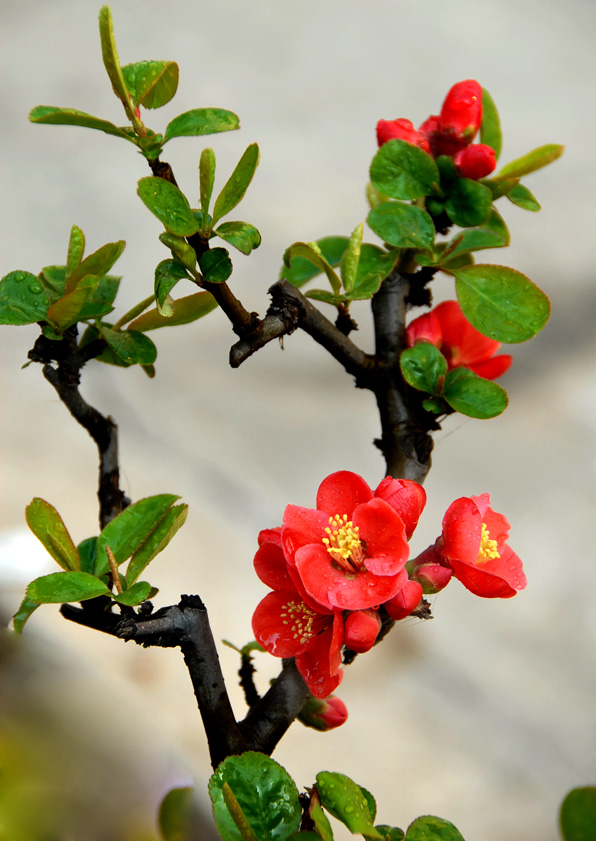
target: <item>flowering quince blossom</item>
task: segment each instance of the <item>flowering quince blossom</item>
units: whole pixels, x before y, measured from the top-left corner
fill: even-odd
[[[449,370],[459,367],[465,367],[482,377],[492,380],[502,375],[511,366],[513,356],[506,354],[494,356],[500,347],[500,343],[485,336],[475,329],[465,317],[458,302],[453,300],[441,303],[428,313],[418,317],[407,327],[407,340],[409,348],[419,341],[428,341],[435,345],[446,358]]]
[[[457,172],[460,177],[464,177],[475,180],[486,177],[496,168],[496,158],[495,151],[489,146],[485,144],[473,144],[457,152],[453,157]]]
[[[311,727],[320,731],[327,731],[338,727],[344,724],[348,716],[348,711],[343,701],[334,695],[331,695],[325,699],[311,698],[309,699],[297,717],[306,726]]]
[[[425,135],[419,131],[415,129],[411,121],[403,118],[399,118],[391,121],[383,120],[379,120],[376,128],[378,145],[380,146],[392,139],[401,139],[419,147],[425,152],[430,153],[430,145]]]

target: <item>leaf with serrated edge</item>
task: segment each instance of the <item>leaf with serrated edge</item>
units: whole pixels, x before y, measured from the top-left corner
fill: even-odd
[[[25,514],[28,526],[60,567],[67,571],[80,570],[80,559],[74,543],[59,513],[49,502],[37,497],[27,506]]]

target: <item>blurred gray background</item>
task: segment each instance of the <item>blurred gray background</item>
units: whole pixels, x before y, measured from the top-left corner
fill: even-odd
[[[181,76],[178,95],[166,108],[148,114],[146,123],[159,132],[174,115],[197,106],[221,106],[239,113],[243,130],[211,137],[174,139],[164,153],[192,202],[198,195],[197,157],[206,144],[216,149],[220,188],[247,144],[258,140],[262,162],[237,215],[259,227],[264,243],[252,257],[236,256],[233,287],[248,308],[264,313],[284,250],[292,241],[350,232],[367,214],[364,192],[378,118],[410,117],[416,125],[436,111],[453,82],[475,77],[492,93],[501,113],[504,136],[503,163],[547,142],[567,144],[564,158],[526,180],[544,208],[533,215],[500,200],[514,242],[507,252],[488,253],[485,260],[512,266],[530,276],[552,298],[553,316],[545,331],[529,345],[514,347],[514,368],[502,379],[512,403],[504,415],[490,423],[450,417],[436,440],[433,470],[426,484],[429,501],[411,548],[416,554],[437,537],[443,512],[457,496],[491,492],[494,507],[512,520],[511,545],[525,562],[528,590],[507,601],[482,601],[455,583],[433,600],[433,622],[404,621],[384,644],[349,668],[339,692],[350,710],[349,723],[324,736],[296,725],[274,755],[305,786],[323,767],[349,774],[377,795],[380,821],[405,826],[419,814],[435,814],[453,821],[467,840],[555,841],[557,805],[572,786],[596,782],[594,490],[596,389],[594,383],[595,63],[596,5],[590,0],[554,4],[541,1],[327,0],[221,0],[217,4],[188,0],[111,0],[120,60],[177,59]],[[210,609],[215,635],[240,645],[250,639],[251,611],[266,591],[251,570],[258,530],[279,524],[287,502],[312,506],[319,481],[334,469],[352,469],[375,486],[384,475],[381,457],[371,443],[379,429],[372,395],[354,390],[349,376],[303,334],[270,345],[234,372],[226,364],[233,333],[218,311],[194,325],[152,334],[158,345],[157,377],[92,364],[84,371],[83,395],[119,423],[123,484],[133,499],[161,492],[179,492],[190,505],[188,524],[150,570],[159,605],[171,604],[183,592],[199,592]],[[30,125],[26,113],[36,104],[71,106],[123,124],[123,115],[102,67],[96,23],[99,4],[85,0],[0,0],[2,241],[1,273],[63,262],[72,223],[85,230],[89,250],[122,237],[129,243],[116,268],[123,276],[118,315],[152,291],[154,265],[167,255],[157,238],[162,228],[135,195],[135,181],[150,171],[131,145],[86,129]],[[145,650],[68,625],[51,606],[37,611],[27,629],[30,661],[11,656],[13,679],[4,683],[8,709],[57,734],[70,791],[91,778],[102,810],[128,831],[171,785],[195,781],[202,791],[209,771],[204,739],[182,658],[172,651]],[[20,371],[37,329],[4,327],[0,336],[2,362],[0,575],[5,613],[15,611],[27,581],[54,568],[24,524],[23,510],[34,495],[55,504],[78,541],[96,532],[96,450],[90,439],[69,417],[35,365]],[[233,651],[220,652],[239,714],[242,709]],[[372,349],[368,308],[354,307],[363,347]],[[278,665],[263,655],[259,663],[262,690]],[[447,277],[437,284],[437,299],[455,295]],[[97,721],[99,742],[94,742],[87,721]]]

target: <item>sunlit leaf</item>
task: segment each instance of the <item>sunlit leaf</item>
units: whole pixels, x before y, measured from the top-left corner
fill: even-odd
[[[172,316],[165,318],[155,309],[150,310],[137,318],[129,324],[129,328],[141,332],[145,332],[163,327],[188,324],[206,315],[216,309],[218,305],[212,294],[206,291],[203,291],[172,301],[173,309]]]
[[[175,61],[142,61],[133,64],[129,64],[121,68],[126,87],[131,95],[135,106],[141,105],[146,108],[153,109],[161,107],[171,100],[176,93],[179,77],[179,68]]]
[[[109,589],[99,578],[81,571],[52,573],[36,579],[27,587],[27,597],[32,601],[39,603],[63,603],[83,601],[103,595],[110,595]]]
[[[149,176],[138,181],[138,195],[151,212],[161,221],[168,230],[175,234],[186,237],[198,232],[199,228],[186,197],[174,184],[161,178]]]
[[[60,515],[52,505],[43,499],[35,497],[26,509],[26,521],[31,530],[62,569],[73,571],[80,569],[80,561],[78,553],[73,541]]]

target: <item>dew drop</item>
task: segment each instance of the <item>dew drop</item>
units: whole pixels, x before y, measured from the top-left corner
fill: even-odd
[[[16,271],[13,276],[15,281],[19,282],[25,279],[25,272]]]
[[[38,294],[42,292],[42,285],[37,281],[33,281],[27,287],[29,292],[33,294]]]

